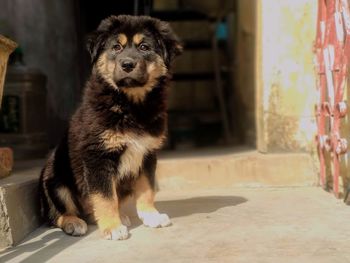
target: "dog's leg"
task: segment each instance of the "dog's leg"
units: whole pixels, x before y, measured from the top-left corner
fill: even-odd
[[[155,195],[154,191],[151,187],[148,178],[142,173],[139,178],[136,180],[135,187],[136,207],[138,216],[142,220],[144,225],[151,227],[165,227],[171,225],[171,222],[169,218],[166,214],[160,214],[154,205],[154,199]]]
[[[52,153],[47,162],[41,174],[39,181],[39,193],[41,204],[41,210],[42,216],[52,224],[60,228],[69,235],[78,236],[84,235],[87,231],[87,226],[86,222],[78,217],[79,212],[72,194],[68,186],[62,184],[60,174],[61,170],[54,168],[58,166],[63,170],[64,165],[62,165],[62,155],[67,154],[67,153],[61,150],[62,146],[56,152]],[[65,170],[64,172],[70,172]]]
[[[144,225],[151,227],[165,227],[171,225],[171,222],[167,214],[160,214],[154,205],[155,192],[154,189],[155,176],[156,160],[156,156],[153,154],[146,157],[144,164],[144,168],[139,177],[136,181],[134,187],[134,193],[136,200],[136,207],[138,216],[142,220]]]
[[[55,197],[56,203],[61,202],[65,208],[65,212],[61,215],[57,217],[56,224],[59,227],[66,233],[73,236],[79,236],[84,235],[87,231],[87,226],[86,222],[78,217],[78,211],[73,200],[72,195],[70,191],[67,187],[61,187],[55,189],[56,195],[56,199]]]
[[[120,217],[117,192],[115,178],[114,176],[117,174],[117,164],[113,158],[96,158],[95,154],[84,158],[88,158],[85,163],[86,167],[85,173],[90,192],[89,196],[96,221],[99,228],[104,238],[114,240],[122,240],[128,238],[128,232],[127,227],[123,225]]]
[[[91,197],[92,202],[95,216],[99,228],[104,238],[112,240],[122,240],[128,238],[128,231],[126,226],[122,224],[119,212],[118,201],[117,196],[114,191],[113,195],[110,197],[103,196],[102,194],[93,194]]]

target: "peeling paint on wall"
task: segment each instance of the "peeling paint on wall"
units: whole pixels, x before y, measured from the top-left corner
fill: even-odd
[[[317,5],[317,1],[299,0],[288,0],[280,1],[266,0],[260,2],[259,28],[261,36],[258,51],[261,58],[257,69],[262,71],[258,83],[258,109],[258,126],[260,137],[260,148],[264,151],[312,151],[314,136],[316,132],[316,126],[314,116],[314,106],[317,99],[316,85],[316,78],[313,61],[313,43],[315,36],[315,28]],[[263,123],[259,122],[259,118],[263,118]]]

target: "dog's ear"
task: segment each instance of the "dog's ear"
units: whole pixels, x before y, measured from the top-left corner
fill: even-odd
[[[173,31],[168,23],[158,20],[156,22],[156,28],[158,32],[159,36],[158,40],[163,50],[163,53],[164,59],[167,65],[171,64],[175,57],[181,54],[183,50],[183,48],[182,44],[177,36]]]
[[[96,60],[99,54],[104,47],[106,40],[108,36],[108,32],[113,28],[118,27],[119,23],[118,17],[115,16],[111,16],[101,21],[96,31],[94,31],[87,36],[86,41],[86,46],[89,53],[91,57],[91,61],[94,63]]]
[[[92,63],[94,63],[95,62],[103,44],[102,35],[102,33],[98,31],[94,31],[87,36],[86,41],[86,46],[91,58]]]

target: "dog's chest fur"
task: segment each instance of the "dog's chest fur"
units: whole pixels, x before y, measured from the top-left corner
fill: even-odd
[[[83,131],[88,139],[82,145],[81,150],[85,151],[84,145],[95,145],[97,152],[113,153],[117,167],[117,173],[120,178],[127,176],[137,176],[147,155],[161,148],[166,132],[166,119],[164,93],[165,91],[164,82],[160,81],[157,87],[151,91],[142,103],[135,103],[126,96],[111,89],[105,89],[98,80],[92,79],[84,98],[86,102],[80,112],[82,121],[82,125],[77,125],[76,133],[82,132],[81,126],[85,127]],[[75,119],[79,121],[79,113]]]
[[[134,176],[138,175],[143,163],[145,157],[148,153],[158,149],[161,147],[165,136],[157,136],[155,137],[148,134],[138,134],[131,132],[121,133],[117,131],[107,130],[102,135],[103,143],[106,150],[112,151],[119,150],[123,150],[119,160],[118,169],[118,174],[122,177],[131,175]]]

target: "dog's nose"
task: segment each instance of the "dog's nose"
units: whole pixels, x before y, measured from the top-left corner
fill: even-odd
[[[134,60],[130,59],[126,59],[122,61],[121,64],[122,69],[126,72],[130,72],[135,68],[136,64]]]

